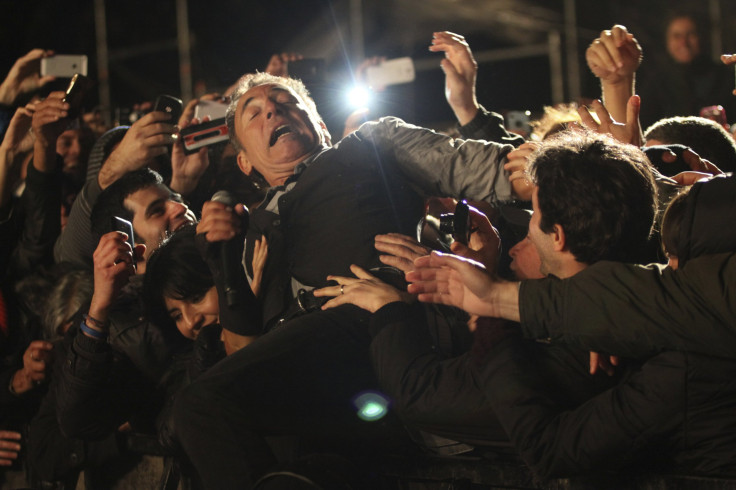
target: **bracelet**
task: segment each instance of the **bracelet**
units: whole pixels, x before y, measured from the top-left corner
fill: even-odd
[[[97,330],[91,328],[86,324],[84,320],[80,324],[80,330],[89,336],[98,340],[107,340],[108,336],[106,332],[101,332]]]
[[[83,318],[85,323],[89,322],[96,327],[103,330],[106,329],[106,323],[98,320],[92,317],[88,314],[83,314]]]

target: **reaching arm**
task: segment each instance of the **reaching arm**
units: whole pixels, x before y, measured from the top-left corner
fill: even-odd
[[[628,32],[625,26],[615,25],[609,30],[602,31],[600,37],[594,40],[586,51],[586,59],[589,67],[595,76],[601,80],[602,98],[607,109],[613,118],[618,121],[625,121],[627,103],[629,99],[635,92],[635,74],[641,62],[642,56],[642,50],[634,36]]]

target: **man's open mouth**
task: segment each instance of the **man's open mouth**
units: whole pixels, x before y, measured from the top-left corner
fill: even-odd
[[[280,137],[293,131],[290,126],[286,125],[282,125],[277,128],[272,134],[270,140],[270,146],[273,146]]]

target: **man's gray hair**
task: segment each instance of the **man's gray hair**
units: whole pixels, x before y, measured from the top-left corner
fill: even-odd
[[[228,133],[230,140],[236,151],[240,151],[244,149],[242,145],[237,138],[235,130],[235,118],[238,101],[246,92],[255,87],[267,84],[277,84],[290,88],[303,100],[306,105],[308,110],[316,121],[321,121],[316,105],[304,83],[300,80],[291,78],[272,75],[266,73],[257,72],[257,73],[244,75],[237,83],[236,89],[233,91],[226,115],[226,122],[228,129]]]

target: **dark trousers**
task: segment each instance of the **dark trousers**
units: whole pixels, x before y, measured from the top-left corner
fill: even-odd
[[[388,421],[364,422],[358,418],[352,400],[363,391],[376,386],[368,355],[369,337],[367,324],[368,314],[351,305],[334,309],[311,313],[293,320],[282,327],[269,333],[216,365],[179,395],[174,410],[176,434],[208,489],[247,488],[275,463],[274,456],[263,438],[268,435],[295,434],[311,440],[327,441],[337,448],[343,442],[361,440],[361,446],[396,433],[397,427]]]

